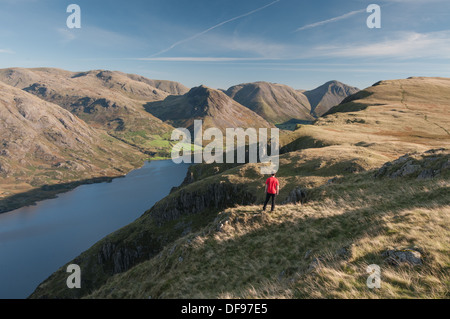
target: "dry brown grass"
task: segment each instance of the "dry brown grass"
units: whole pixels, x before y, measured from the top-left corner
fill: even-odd
[[[450,186],[448,179],[408,184],[401,180],[394,181],[358,180],[353,177],[338,186],[321,186],[317,199],[303,206],[289,205],[279,207],[273,214],[262,215],[256,206],[236,207],[222,212],[216,220],[205,229],[182,238],[163,250],[158,256],[110,279],[108,283],[92,294],[90,298],[192,298],[420,298],[448,298],[450,257],[448,253],[449,248],[450,204],[448,193]],[[386,264],[381,254],[390,247],[419,247],[423,254],[424,265],[419,267],[402,266],[396,267]],[[366,269],[369,264],[379,264],[382,268],[382,289],[371,290],[366,286],[367,274]],[[339,249],[351,244],[351,257],[345,258],[336,253]],[[311,271],[310,266],[314,258],[321,258],[320,267]]]

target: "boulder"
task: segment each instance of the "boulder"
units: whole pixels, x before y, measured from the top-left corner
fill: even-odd
[[[293,190],[282,204],[297,204],[299,203],[303,204],[305,202],[306,198],[306,193],[302,188],[298,187]]]
[[[383,253],[383,257],[386,257],[385,262],[392,265],[397,266],[404,265],[406,264],[412,266],[418,266],[423,264],[422,258],[422,254],[418,250],[410,249],[389,249]]]
[[[409,176],[418,172],[421,168],[421,167],[422,166],[413,164],[413,161],[408,161],[407,163],[403,165],[400,169],[393,173],[390,177],[393,178],[404,177]]]

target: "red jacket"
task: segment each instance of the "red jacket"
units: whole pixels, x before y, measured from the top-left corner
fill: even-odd
[[[277,194],[277,187],[279,186],[279,182],[277,178],[275,177],[271,177],[266,180],[267,189],[267,193],[272,194]]]

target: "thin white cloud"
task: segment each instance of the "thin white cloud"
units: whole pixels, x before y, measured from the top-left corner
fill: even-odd
[[[57,28],[56,30],[60,36],[60,41],[64,44],[70,43],[76,40],[81,45],[88,45],[92,47],[116,47],[119,42],[121,47],[140,48],[147,47],[147,44],[142,39],[101,28],[89,25],[88,27],[83,25],[83,27],[79,29]]]
[[[155,57],[151,58],[138,58],[135,60],[144,61],[151,61],[174,62],[230,62],[251,61],[259,61],[276,60],[278,59],[260,58],[248,58],[228,57]]]
[[[366,8],[361,10],[353,11],[340,16],[329,19],[322,21],[306,25],[301,27],[294,31],[297,32],[317,27],[343,20],[360,13],[366,12]]]
[[[15,52],[9,49],[0,49],[0,53],[9,54],[14,54]]]
[[[450,29],[443,31],[426,33],[408,32],[403,32],[398,34],[393,38],[373,43],[362,44],[354,44],[350,43],[332,46],[323,46],[315,48],[315,53],[320,56],[325,56],[351,58],[387,58],[409,59],[416,58],[437,58],[450,59]]]
[[[197,38],[213,30],[231,22],[251,15],[256,13],[273,5],[281,1],[282,0],[276,0],[262,7],[256,9],[244,14],[230,19],[222,22],[216,25],[196,34],[192,36],[174,43],[169,47],[149,57],[154,57],[160,55],[169,51],[181,44],[188,42]]]
[[[206,50],[208,56],[217,56],[221,57],[226,56],[236,57],[272,59],[284,57],[290,53],[288,52],[295,52],[296,48],[292,48],[292,44],[281,43],[254,36],[252,37],[243,37],[235,35],[213,33],[205,36],[198,40],[198,44],[190,49],[190,56],[203,56]]]

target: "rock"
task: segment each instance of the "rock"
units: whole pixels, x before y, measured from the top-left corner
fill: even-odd
[[[445,148],[442,148],[438,149],[434,149],[426,151],[425,154],[434,154],[446,151],[446,149]]]
[[[223,223],[219,223],[216,228],[217,233],[218,232],[221,232],[224,226],[224,224]]]
[[[298,187],[291,191],[291,192],[287,198],[282,204],[296,204],[300,203],[303,204],[306,200],[306,193],[302,188]]]
[[[327,181],[327,184],[330,185],[331,184],[335,184],[338,180],[338,178],[334,177],[336,178],[333,178]]]
[[[352,245],[348,245],[341,248],[336,252],[337,256],[346,260],[348,260],[352,258],[353,256],[353,250],[354,244],[350,244]]]
[[[429,179],[434,178],[442,174],[442,172],[450,167],[449,151],[445,149],[438,149],[436,150],[431,150],[421,154],[416,153],[403,156],[396,160],[385,164],[374,174],[374,178],[383,177],[397,178],[406,177],[415,177],[419,180]]]
[[[10,172],[10,167],[6,164],[0,163],[0,174],[4,175],[6,177]]]
[[[429,179],[433,178],[439,175],[440,174],[440,170],[426,169],[421,172],[417,178],[418,180]]]
[[[442,170],[449,169],[450,169],[450,160],[449,160],[443,164],[442,169]]]
[[[314,258],[312,262],[310,264],[307,271],[310,272],[318,271],[322,266],[322,260],[319,256],[319,258]]]
[[[397,266],[407,264],[413,266],[418,266],[423,264],[422,259],[422,255],[418,250],[410,249],[390,249],[383,253],[383,257],[386,257],[385,262],[392,265]]]
[[[304,259],[308,259],[311,255],[313,251],[314,250],[308,250],[305,254],[305,255]]]
[[[121,248],[117,250],[119,251],[114,252],[113,256],[114,270],[114,274],[116,274],[124,272],[128,270],[134,265],[135,265],[137,259],[140,257],[137,251],[125,248]]]
[[[390,177],[393,178],[404,177],[409,176],[417,172],[421,169],[421,166],[419,165],[414,165],[412,160],[410,161],[409,161],[398,170],[391,175]]]
[[[150,214],[159,227],[168,222],[178,219],[183,216],[189,215],[198,214],[208,209],[225,209],[235,205],[251,205],[256,203],[256,198],[254,194],[248,191],[246,185],[233,184],[226,182],[219,182],[209,185],[203,189],[189,190],[183,189],[179,190],[171,201],[163,201],[158,205],[156,205],[145,214]]]
[[[169,254],[170,255],[172,255],[174,252],[177,246],[178,245],[175,245],[170,249]]]

